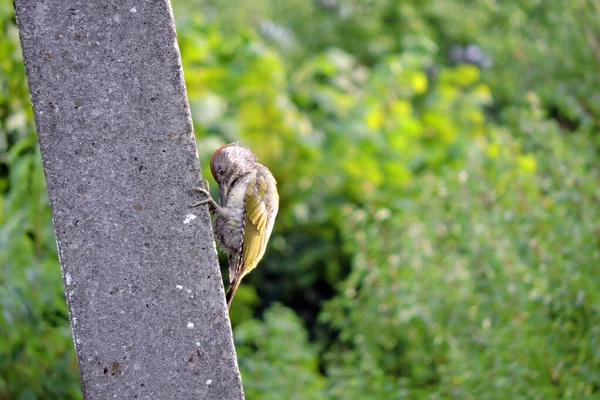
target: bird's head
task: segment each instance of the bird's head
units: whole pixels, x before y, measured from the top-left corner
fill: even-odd
[[[251,171],[257,161],[255,156],[252,151],[239,145],[237,141],[223,146],[216,150],[213,155],[210,162],[211,172],[216,182],[220,185],[223,183],[229,182],[232,178],[236,178]]]

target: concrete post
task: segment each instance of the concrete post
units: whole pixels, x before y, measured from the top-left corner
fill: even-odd
[[[171,10],[168,0],[14,0],[53,218],[84,396],[88,399],[243,399],[243,394],[207,210],[188,207],[197,199],[192,189],[202,183]]]

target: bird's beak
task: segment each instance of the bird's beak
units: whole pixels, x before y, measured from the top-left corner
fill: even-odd
[[[226,199],[227,193],[227,191],[225,185],[221,185],[219,188],[220,204],[223,205],[224,205]]]

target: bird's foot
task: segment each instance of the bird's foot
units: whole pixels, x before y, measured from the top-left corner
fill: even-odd
[[[211,195],[209,191],[208,190],[201,187],[199,187],[195,189],[196,192],[201,193],[205,195],[210,198],[211,198]]]
[[[204,183],[207,189],[200,187],[196,188],[195,191],[202,194],[206,196],[206,198],[200,201],[190,205],[190,207],[197,207],[205,204],[209,204],[210,207],[213,208],[217,206],[216,202],[213,199],[209,191],[207,190],[209,186],[207,181],[204,178]]]

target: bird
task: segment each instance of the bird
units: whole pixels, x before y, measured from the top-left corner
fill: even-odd
[[[213,217],[213,231],[218,246],[228,257],[230,283],[226,296],[228,310],[243,277],[255,268],[264,255],[279,208],[279,198],[276,181],[269,169],[258,162],[256,157],[251,150],[235,142],[224,145],[215,151],[209,163],[212,175],[219,186],[219,203],[215,202],[208,189],[208,182],[204,180],[206,188],[200,187],[195,190],[206,197],[191,206],[196,207],[206,204]]]

